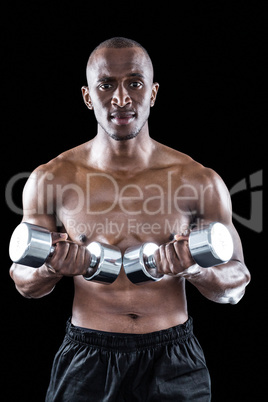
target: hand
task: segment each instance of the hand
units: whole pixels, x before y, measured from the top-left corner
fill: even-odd
[[[156,262],[157,268],[158,273],[169,275],[183,275],[184,271],[186,273],[188,268],[195,264],[195,262],[191,256],[188,245],[188,236],[176,235],[175,240],[169,243],[160,246],[158,250],[155,252],[154,257]]]
[[[81,246],[76,243],[69,241],[67,241],[68,235],[67,233],[62,233],[52,232],[52,243],[55,248],[54,252],[48,259],[45,264],[50,272],[52,272],[58,276],[70,276],[85,275],[86,273],[90,273],[88,269],[90,264],[91,258],[91,254],[85,246]],[[92,270],[92,275],[96,270],[96,268],[89,269]]]

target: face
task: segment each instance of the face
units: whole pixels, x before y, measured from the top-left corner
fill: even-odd
[[[153,70],[150,62],[144,53],[143,50],[137,47],[131,48],[106,48],[97,50],[92,60],[87,69],[87,73],[88,87],[83,87],[82,89],[84,100],[88,108],[94,110],[95,116],[99,126],[99,130],[102,130],[112,138],[119,141],[135,138],[145,126],[149,117],[150,107],[154,104],[159,85],[153,82]]]

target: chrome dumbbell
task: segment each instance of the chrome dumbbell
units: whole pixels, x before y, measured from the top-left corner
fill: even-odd
[[[16,227],[11,237],[9,248],[9,254],[12,261],[19,264],[37,268],[43,265],[46,261],[53,253],[55,248],[52,244],[52,238],[51,234],[46,228],[25,222],[23,222]],[[97,268],[96,272],[92,275],[84,275],[84,278],[89,281],[95,281],[100,283],[109,284],[115,281],[120,271],[122,264],[122,257],[120,249],[114,246],[97,242],[92,242],[87,247],[91,255],[91,260],[89,268]]]
[[[200,266],[205,268],[214,266],[228,262],[233,254],[233,242],[229,231],[224,225],[218,222],[214,222],[200,230],[195,230],[191,231],[188,241],[190,253],[195,262]],[[149,281],[157,281],[162,279],[164,275],[158,273],[156,263],[154,257],[154,253],[158,248],[157,244],[148,242],[141,245],[128,248],[125,252],[123,259],[123,265],[127,276],[133,283],[137,283]]]

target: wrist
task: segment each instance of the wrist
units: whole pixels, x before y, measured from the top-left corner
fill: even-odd
[[[40,272],[40,274],[44,277],[51,279],[53,279],[57,280],[57,281],[63,277],[64,276],[60,274],[47,262],[45,262],[42,267],[39,268]]]
[[[183,277],[186,279],[190,279],[194,278],[198,276],[202,273],[202,269],[199,265],[195,263],[183,271],[176,275],[176,276]]]

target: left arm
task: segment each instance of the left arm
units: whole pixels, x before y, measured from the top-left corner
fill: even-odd
[[[219,303],[227,303],[236,304],[243,296],[245,292],[245,288],[250,280],[250,273],[245,265],[244,260],[241,242],[238,234],[232,223],[232,217],[231,202],[228,190],[223,182],[217,174],[209,169],[203,168],[201,179],[199,175],[198,181],[202,180],[204,184],[203,188],[207,190],[200,195],[199,200],[196,206],[194,220],[196,223],[200,222],[205,225],[211,222],[220,222],[226,226],[230,232],[234,243],[234,250],[232,258],[228,263],[208,268],[202,268],[197,266],[198,269],[192,273],[186,270],[195,263],[190,254],[187,241],[184,236],[179,235],[175,236],[176,241],[165,245],[161,246],[156,254],[157,265],[162,273],[172,275],[182,275],[198,289],[206,298]]]

